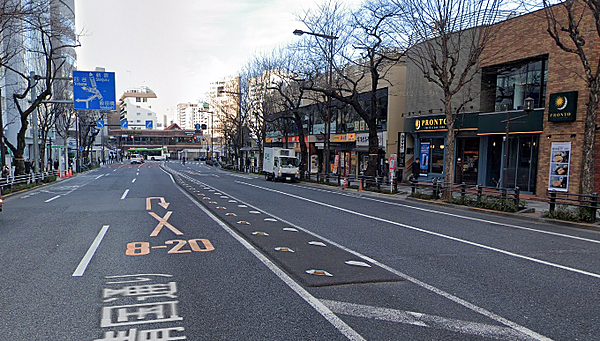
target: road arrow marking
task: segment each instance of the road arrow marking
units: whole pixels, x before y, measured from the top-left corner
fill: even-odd
[[[159,200],[159,203],[158,204],[165,209],[166,209],[169,207],[170,203],[166,202],[165,198],[163,197],[149,197],[147,198],[146,199],[146,210],[151,210],[152,208],[152,200],[154,199]]]

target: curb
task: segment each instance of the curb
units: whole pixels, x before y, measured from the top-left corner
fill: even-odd
[[[416,198],[406,197],[405,200],[412,201],[417,201],[425,204],[446,206],[455,209],[473,211],[481,213],[486,213],[499,216],[542,223],[546,223],[590,230],[600,231],[600,225],[589,223],[575,222],[539,217],[533,217],[521,215],[519,214],[529,213],[527,209],[514,213],[503,212],[486,209],[481,208],[457,205],[449,203],[425,200]]]

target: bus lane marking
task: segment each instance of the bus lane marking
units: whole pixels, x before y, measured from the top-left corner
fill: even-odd
[[[168,211],[164,217],[159,217],[156,213],[152,212],[148,212],[151,216],[158,220],[159,222],[153,231],[150,235],[152,237],[156,237],[160,232],[165,225],[166,227],[177,235],[182,235],[184,234],[175,227],[169,223],[168,224],[168,219],[169,219],[173,212],[174,211]]]
[[[103,303],[100,324],[100,328],[108,328],[112,330],[104,330],[104,337],[93,341],[112,340],[132,341],[184,340],[188,337],[181,335],[186,330],[181,324],[184,318],[178,314],[178,296],[177,283],[169,279],[167,283],[163,283],[173,275],[159,274],[139,274],[139,275],[105,276],[105,279],[123,279],[115,281],[107,281],[102,289],[102,295]],[[158,329],[137,329],[146,325],[164,322],[176,323],[176,327],[166,327]],[[110,305],[115,301],[119,301],[119,305]],[[117,329],[122,327],[127,327],[126,331]],[[136,326],[130,329],[129,326]]]
[[[183,254],[195,252],[209,252],[215,249],[211,242],[207,239],[199,238],[184,240],[182,239],[168,240],[163,243],[166,245],[151,245],[150,242],[133,242],[127,243],[125,254],[128,256],[142,256],[150,254],[150,251],[154,249],[169,249],[166,254]],[[150,237],[156,237],[162,230],[165,226],[170,230],[177,235],[183,235],[183,233],[167,221],[174,211],[167,211],[164,217],[160,217],[157,213],[151,211],[152,207],[152,202],[158,200],[158,205],[166,209],[169,207],[170,203],[166,202],[165,197],[146,197],[146,209],[151,216],[158,220],[159,222],[150,235]]]

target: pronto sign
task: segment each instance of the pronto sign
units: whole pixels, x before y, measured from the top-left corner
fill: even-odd
[[[415,119],[415,131],[438,130],[442,130],[447,129],[447,120],[445,116],[437,116],[433,117],[429,117],[419,118]]]
[[[567,92],[557,93],[550,94],[550,99],[548,113],[548,121],[553,122],[566,122],[575,121],[576,117],[577,106],[578,92],[576,91]]]
[[[86,71],[73,71],[74,110],[93,110],[112,111],[116,110],[115,81],[115,72]]]

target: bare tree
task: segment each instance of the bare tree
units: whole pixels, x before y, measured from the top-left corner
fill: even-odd
[[[304,177],[308,168],[308,149],[305,140],[305,117],[307,116],[301,108],[303,99],[305,99],[305,91],[302,85],[303,81],[300,75],[303,64],[301,59],[298,55],[298,50],[289,48],[275,49],[270,57],[264,60],[265,78],[265,89],[268,93],[267,99],[270,101],[270,107],[273,109],[267,119],[279,127],[283,134],[287,146],[287,132],[293,131],[297,134],[301,153],[301,161],[300,166],[301,176]],[[294,123],[292,128],[289,123]]]
[[[455,122],[458,115],[468,103],[472,101],[476,93],[471,86],[475,77],[479,72],[478,61],[490,39],[498,30],[490,25],[497,20],[500,4],[499,0],[484,1],[478,0],[449,0],[445,1],[427,0],[392,0],[403,14],[401,22],[414,45],[407,51],[407,57],[422,73],[426,80],[436,85],[442,92],[441,100],[447,124],[446,144],[444,162],[444,181],[450,183],[454,181]],[[443,199],[450,200],[451,192],[446,192]]]
[[[52,110],[56,110],[56,117],[55,130],[57,134],[61,137],[64,143],[62,147],[63,151],[65,154],[65,164],[60,166],[65,168],[64,170],[68,169],[69,165],[69,159],[67,145],[68,139],[70,136],[70,132],[75,125],[76,117],[76,113],[72,104],[55,104]]]
[[[12,101],[18,112],[19,116],[20,129],[17,134],[17,145],[12,144],[5,136],[4,141],[15,157],[16,174],[23,174],[25,169],[23,157],[26,145],[26,134],[29,117],[34,114],[43,101],[51,97],[54,80],[61,74],[61,67],[65,62],[61,55],[61,50],[80,46],[76,41],[72,44],[62,42],[61,35],[73,33],[63,31],[57,27],[51,25],[50,17],[50,3],[32,1],[25,4],[23,8],[27,15],[10,18],[11,22],[8,26],[15,30],[24,30],[32,40],[21,46],[23,50],[11,55],[11,58],[0,60],[0,67],[15,75],[14,79],[18,79],[22,90],[13,94]],[[40,60],[39,75],[33,75],[23,70],[20,66],[27,65],[24,60],[16,62],[15,58],[24,58],[25,55]],[[32,91],[36,93],[32,97]],[[27,101],[31,96],[31,102]]]
[[[265,140],[265,112],[268,107],[266,100],[266,94],[264,90],[268,75],[263,68],[262,56],[254,56],[244,67],[240,73],[240,78],[246,79],[247,87],[241,91],[247,91],[247,100],[243,102],[245,107],[241,111],[247,111],[247,115],[248,143],[251,145],[252,140],[259,149],[258,166],[262,170],[262,164],[263,148]]]
[[[83,115],[81,110],[78,115],[79,135],[80,147],[83,151],[82,156],[84,165],[90,164],[90,163],[95,160],[91,160],[91,153],[97,136],[100,132],[100,130],[96,128],[96,121],[100,119],[102,116],[101,112],[96,110],[92,110],[91,111],[87,111]]]
[[[324,45],[316,44],[329,60],[334,72],[331,82],[323,82],[323,71],[318,68],[308,77],[307,89],[321,93],[351,107],[365,122],[369,131],[369,156],[365,176],[376,176],[379,159],[379,144],[377,131],[383,109],[377,97],[377,90],[385,84],[388,73],[404,56],[405,42],[397,24],[399,11],[397,7],[383,1],[365,2],[360,9],[353,13],[348,12],[337,3],[329,3],[321,8],[317,15],[310,13],[301,21],[314,32],[326,32],[341,38],[335,40],[336,48],[330,48],[329,55]]]
[[[569,0],[556,4],[548,0],[542,0],[548,25],[547,31],[561,50],[577,56],[581,64],[577,74],[585,81],[587,92],[587,98],[585,120],[582,170],[581,181],[581,190],[583,194],[590,194],[594,192],[594,162],[597,121],[600,98],[600,57],[597,43],[600,38],[600,0]]]

